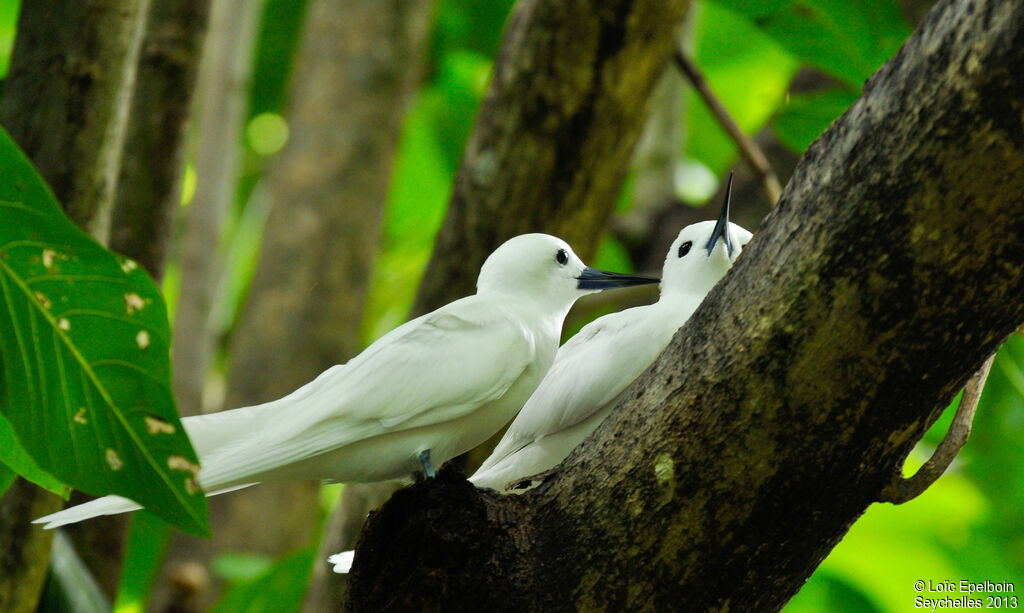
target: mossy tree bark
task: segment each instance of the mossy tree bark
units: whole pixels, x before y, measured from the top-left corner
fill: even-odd
[[[1024,62],[1024,11],[1015,0],[946,0],[938,4],[898,54],[867,82],[862,98],[807,151],[779,202],[735,266],[608,420],[539,487],[513,498],[478,492],[459,478],[445,477],[400,491],[368,524],[357,553],[349,594],[350,610],[777,610],[785,604],[897,471],[910,450],[985,358],[1024,320],[1024,86],[1017,75]]]
[[[3,104],[0,118],[5,128],[37,167],[72,220],[102,242],[106,242],[110,210],[116,188],[130,98],[134,81],[143,21],[149,0],[101,0],[85,3],[69,0],[39,0],[22,3],[9,73],[4,84]],[[0,498],[0,541],[3,551],[0,561],[0,610],[13,612],[34,611],[44,581],[52,533],[30,524],[31,520],[61,508],[62,500],[20,479]]]

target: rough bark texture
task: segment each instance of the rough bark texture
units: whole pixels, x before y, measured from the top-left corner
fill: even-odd
[[[106,242],[107,226],[120,163],[131,90],[133,86],[144,17],[149,0],[133,0],[80,2],[67,0],[35,0],[22,3],[9,73],[4,83],[2,123],[45,178],[70,218],[100,241]],[[0,610],[13,613],[34,610],[45,576],[52,533],[30,524],[30,520],[60,509],[61,499],[19,479],[0,500],[0,542],[4,551],[0,568]]]
[[[666,67],[688,3],[684,0],[521,0],[509,19],[489,90],[483,102],[458,175],[449,211],[440,231],[413,310],[423,313],[475,291],[476,278],[484,258],[505,239],[526,232],[545,232],[565,238],[584,259],[592,255],[618,195],[635,144],[644,125],[648,96]]]
[[[564,463],[554,478],[517,498],[478,493],[458,478],[443,478],[400,491],[369,523],[359,548],[349,590],[351,610],[704,610],[765,611],[781,608],[890,479],[914,444],[978,366],[1024,319],[1024,86],[1018,77],[1024,61],[1024,10],[1013,0],[951,0],[939,3],[896,57],[867,82],[862,98],[807,151],[784,194],[738,262],[606,423]]]
[[[162,277],[174,213],[180,201],[181,180],[184,169],[185,141],[202,44],[209,16],[210,0],[162,0],[153,4],[148,14],[128,123],[121,170],[111,226],[111,248],[136,260],[157,280]]]
[[[34,0],[21,5],[16,41],[4,87],[2,121],[14,140],[25,150],[59,199],[70,218],[105,243],[121,154],[125,122],[135,73],[142,22],[150,0]]]

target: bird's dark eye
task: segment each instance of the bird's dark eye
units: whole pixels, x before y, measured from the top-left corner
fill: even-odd
[[[678,257],[682,258],[683,257],[688,254],[692,246],[692,241],[686,241],[679,246],[678,253]]]
[[[555,258],[558,264],[563,266],[567,264],[569,258],[567,251],[563,249],[559,249],[556,253]]]

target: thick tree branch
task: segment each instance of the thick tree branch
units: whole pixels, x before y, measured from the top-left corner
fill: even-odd
[[[738,262],[608,420],[561,465],[561,475],[516,498],[477,493],[461,480],[437,479],[401,491],[370,521],[357,552],[350,587],[352,610],[400,610],[412,602],[467,609],[512,610],[776,610],[789,599],[891,478],[894,469],[978,367],[1024,319],[1024,132],[1024,83],[1017,77],[1024,60],[1024,12],[1014,0],[948,0],[938,4],[901,51],[865,84],[863,97],[807,151],[782,197]]]

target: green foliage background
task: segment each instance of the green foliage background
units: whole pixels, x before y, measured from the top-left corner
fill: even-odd
[[[1024,341],[1015,335],[999,354],[981,401],[972,438],[952,469],[919,499],[901,507],[873,504],[785,610],[794,613],[825,611],[897,612],[914,609],[915,580],[1009,581],[1024,586],[1024,486],[1019,478],[1024,461]],[[752,135],[769,129],[780,142],[798,154],[855,100],[865,79],[897,50],[912,29],[894,0],[705,0],[694,4],[692,51],[706,78],[744,130]],[[383,247],[377,259],[363,335],[367,343],[401,322],[406,316],[441,220],[476,109],[487,83],[511,0],[440,0],[437,9],[426,78],[406,117],[388,199]],[[278,148],[286,86],[306,3],[266,0],[251,94],[249,124],[235,211],[224,240],[230,274],[217,310],[219,324],[229,333],[251,277],[266,212],[250,203],[250,196],[264,169],[266,156]],[[322,564],[307,547],[277,561],[239,553],[219,559],[217,569],[232,585],[217,611],[297,610],[312,564]],[[737,162],[737,150],[699,99],[688,92],[684,110],[685,138],[679,145],[684,165],[719,177]],[[139,610],[145,600],[166,531],[150,515],[136,514],[117,611]],[[6,68],[18,1],[0,0],[0,69]],[[623,246],[608,238],[595,266],[629,269],[632,265]],[[945,431],[952,413],[950,408],[915,451],[910,463],[921,463]],[[680,184],[680,197],[697,205],[715,188]],[[171,310],[177,293],[173,261],[163,289]],[[814,87],[794,87],[794,80],[811,74]],[[627,213],[633,202],[627,187],[619,211]],[[0,470],[0,488],[6,488],[5,472]]]

